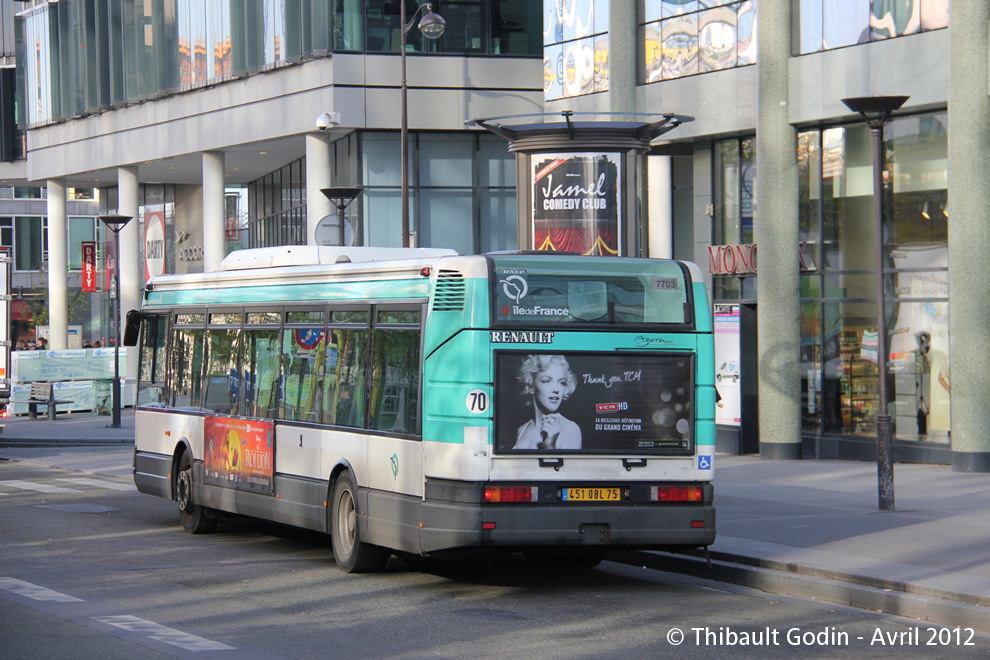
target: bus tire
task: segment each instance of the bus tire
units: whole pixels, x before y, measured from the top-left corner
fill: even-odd
[[[191,534],[203,534],[215,531],[219,520],[208,508],[193,503],[192,491],[194,483],[190,453],[186,451],[182,455],[179,462],[179,467],[176,477],[175,490],[180,520],[184,530]]]
[[[329,514],[330,518],[328,528],[330,530],[333,553],[337,566],[346,573],[356,573],[379,572],[384,569],[391,554],[384,549],[361,541],[359,527],[357,523],[356,492],[350,472],[343,472],[335,481]]]

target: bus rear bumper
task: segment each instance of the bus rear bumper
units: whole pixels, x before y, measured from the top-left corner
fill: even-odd
[[[572,508],[531,504],[486,506],[426,501],[424,505],[424,522],[419,534],[422,553],[429,553],[460,548],[474,548],[529,549],[543,547],[594,547],[611,550],[688,548],[711,545],[715,539],[716,508],[710,504],[663,504],[620,507],[583,505]]]

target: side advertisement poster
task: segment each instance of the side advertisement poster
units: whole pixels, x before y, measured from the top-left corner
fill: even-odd
[[[273,490],[273,467],[274,427],[273,423],[217,417],[208,417],[205,422],[204,483],[271,494]]]
[[[715,385],[720,397],[715,414],[716,423],[722,425],[741,426],[740,365],[740,314],[739,305],[715,305],[714,314],[714,334],[716,371],[715,378]]]
[[[541,453],[581,452],[615,454],[650,454],[687,455],[694,451],[694,358],[692,354],[534,353],[499,351],[496,355],[496,451],[500,453]]]

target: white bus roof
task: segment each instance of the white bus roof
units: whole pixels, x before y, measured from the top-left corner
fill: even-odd
[[[220,271],[231,271],[284,266],[304,266],[383,261],[451,256],[459,254],[454,250],[442,248],[408,248],[345,246],[319,246],[298,245],[245,249],[232,252],[222,260]]]

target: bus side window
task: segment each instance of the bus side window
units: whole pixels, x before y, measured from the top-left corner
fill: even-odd
[[[171,370],[172,376],[168,398],[171,407],[182,408],[199,408],[202,391],[202,373],[205,329],[201,327],[192,327],[181,325],[185,323],[204,323],[205,314],[181,314],[176,316],[176,324],[173,329],[173,337],[171,353]]]
[[[243,356],[241,363],[241,393],[243,414],[250,417],[275,418],[277,403],[276,399],[279,368],[280,342],[279,333],[280,316],[279,312],[248,312],[244,335]]]
[[[206,344],[206,372],[204,380],[203,408],[220,414],[231,415],[240,414],[237,407],[240,387],[240,370],[238,362],[241,333],[240,325],[241,317],[240,313],[226,313],[210,313],[210,326],[207,331]]]
[[[139,382],[138,406],[160,407],[164,405],[164,379],[166,371],[166,355],[165,351],[167,335],[167,315],[150,315],[144,318],[140,347]]]
[[[363,310],[355,311],[334,311],[331,320],[332,324],[341,324],[341,327],[332,327],[328,344],[324,377],[324,423],[349,427],[364,428],[366,415],[366,369],[370,340],[370,335],[367,328],[369,313]]]
[[[282,419],[311,422],[320,422],[322,391],[319,385],[319,375],[323,368],[325,354],[324,350],[326,337],[323,327],[286,327],[283,332],[282,353],[282,370],[284,381],[278,415]]]
[[[377,314],[373,348],[372,369],[372,415],[370,428],[407,434],[416,434],[418,430],[420,355],[420,310],[380,310]]]

